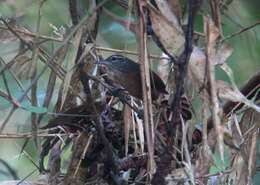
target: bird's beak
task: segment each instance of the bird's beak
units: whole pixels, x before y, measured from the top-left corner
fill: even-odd
[[[96,64],[98,68],[101,68],[99,69],[105,72],[108,70],[108,64],[107,66],[108,62],[105,60],[98,60],[100,61],[96,61],[95,64]]]
[[[107,63],[107,61],[105,60],[98,60],[100,61],[96,61],[95,64],[100,65],[108,64]]]

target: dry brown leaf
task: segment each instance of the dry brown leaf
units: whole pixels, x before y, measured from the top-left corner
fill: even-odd
[[[168,19],[157,11],[150,9],[150,16],[153,30],[165,49],[167,50],[167,52],[173,56],[179,56],[182,52],[184,49],[185,40],[183,32],[180,28],[179,24],[175,16],[168,16],[172,19]]]
[[[229,181],[233,181],[235,183],[233,184],[237,184],[241,185],[245,183],[245,177],[244,179],[245,173],[245,162],[241,156],[242,155],[235,155],[234,157],[233,155],[232,163],[232,167],[233,171],[229,174],[228,179]]]
[[[196,154],[198,157],[197,161],[196,159],[195,170],[195,175],[198,176],[202,176],[209,173],[209,167],[215,164],[212,152],[210,147],[212,147],[216,142],[216,132],[215,132],[211,135],[209,135],[209,141],[208,145],[205,144],[200,146],[196,152]]]
[[[260,107],[256,105],[252,102],[247,99],[238,89],[235,89],[226,83],[226,82],[220,80],[216,81],[216,83],[217,93],[220,99],[221,97],[222,99],[234,102],[239,102],[243,103],[247,106],[251,108],[252,108],[258,112],[260,112]]]
[[[205,54],[200,48],[196,47],[194,47],[190,57],[190,61],[188,67],[188,74],[189,78],[192,82],[194,86],[198,89],[202,87],[204,82],[206,69],[206,58]]]
[[[125,154],[127,157],[128,152],[129,136],[130,132],[130,128],[133,120],[132,115],[132,111],[130,107],[126,105],[124,108],[123,114],[124,126],[124,132],[125,148]]]
[[[217,39],[220,35],[220,31],[219,30],[215,25],[213,21],[208,17],[204,17],[204,32],[208,34],[208,48],[209,60],[211,60],[215,65],[219,64],[223,64],[232,53],[233,50],[231,46],[226,43],[222,43],[219,45],[216,44]],[[208,33],[205,31],[207,31],[206,27],[207,25],[209,26],[208,29]]]
[[[165,84],[167,83],[165,82],[167,82],[170,69],[170,63],[169,58],[166,54],[162,53],[161,57],[162,57],[159,61],[157,68],[158,74],[161,79],[162,79]]]
[[[168,0],[170,8],[172,9],[178,20],[180,20],[182,16],[182,10],[179,0],[170,0],[169,2]]]
[[[237,116],[234,112],[234,115],[233,113],[231,117],[231,121],[230,132],[232,133],[232,137],[235,144],[236,145],[240,147],[241,144],[244,140],[243,136],[242,135],[242,134],[238,120]]]
[[[226,60],[230,57],[233,51],[233,49],[229,44],[225,43],[222,44],[218,47],[216,48],[215,46],[214,51],[214,55],[213,53],[210,57],[210,61],[211,59],[215,65],[219,65],[224,64]]]
[[[239,152],[240,147],[240,143],[238,143],[236,139],[233,137],[233,133],[229,130],[225,128],[224,127],[223,138],[225,145],[229,146],[231,149],[238,150]]]
[[[194,47],[191,55],[189,64],[188,68],[188,72],[189,78],[198,89],[202,87],[204,82],[206,69],[206,58],[205,54],[200,48],[196,47]],[[215,65],[219,65],[223,64],[232,53],[233,49],[228,45],[227,44],[223,44],[217,49],[213,49],[213,51],[209,58]]]
[[[251,109],[248,109],[244,114],[239,124],[241,128],[241,131],[245,140],[243,144],[241,146],[240,152],[233,155],[232,164],[232,173],[229,174],[229,181],[233,181],[233,184],[243,185],[246,184],[251,184],[252,178],[255,174],[256,170],[257,158],[257,143],[258,133],[257,131],[259,127],[260,121],[260,114]]]
[[[178,18],[175,13],[171,10],[169,3],[167,1],[155,0],[158,7],[160,11],[165,18],[171,22],[178,31],[178,32],[182,33],[183,32],[178,20]],[[174,3],[176,5],[179,3],[175,1],[176,2],[171,2]]]

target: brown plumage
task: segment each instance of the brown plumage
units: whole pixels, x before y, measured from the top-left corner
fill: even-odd
[[[141,79],[140,64],[136,63],[130,59],[121,55],[113,55],[104,60],[99,61],[99,64],[101,64],[101,69],[102,73],[106,73],[107,75],[106,81],[111,85],[117,87],[122,88],[129,92],[129,94],[136,98],[141,99],[142,99],[142,88]],[[150,69],[151,91],[152,99],[154,100],[158,99],[159,95],[162,94],[168,94],[165,88],[166,88],[165,84],[157,74],[151,70]]]

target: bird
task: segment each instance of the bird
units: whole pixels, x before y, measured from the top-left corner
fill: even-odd
[[[115,54],[110,56],[104,60],[99,60],[98,63],[101,67],[100,68],[101,74],[106,74],[105,76],[105,80],[109,85],[126,90],[130,95],[140,100],[142,100],[143,95],[142,90],[141,73],[140,68],[140,64],[135,62],[132,60],[124,56],[117,54]],[[166,90],[166,86],[162,80],[155,72],[150,69],[150,74],[151,92],[152,100],[156,100],[159,98],[160,94],[169,94]]]

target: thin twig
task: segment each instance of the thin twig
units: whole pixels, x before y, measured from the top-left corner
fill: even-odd
[[[23,93],[25,90],[22,84],[18,78],[17,77],[12,70],[9,69],[9,67],[5,68],[8,70],[13,77],[17,84],[20,88]],[[0,62],[2,62],[4,66],[4,69],[6,65],[7,67],[9,63],[8,64],[4,61],[2,57],[0,57]],[[31,101],[31,99],[27,94],[26,97],[27,98],[30,103]],[[1,71],[0,73],[1,75]]]
[[[107,0],[103,0],[90,14],[85,15],[79,23],[80,24],[76,25],[66,37],[59,47],[57,49],[52,56],[52,57],[47,60],[46,64],[50,64],[54,59],[55,58],[57,53],[67,44],[74,35],[79,28],[86,22],[88,22],[88,21],[92,14],[100,8]],[[20,102],[26,97],[27,93],[31,90],[32,86],[36,83],[48,68],[48,65],[45,65],[41,72],[35,77],[29,86],[18,100]],[[23,42],[29,47],[32,48],[32,45],[24,40],[24,39],[20,37],[20,35],[15,32],[4,19],[0,17],[0,20],[7,26],[10,31],[14,34]],[[0,129],[0,134],[15,111],[17,107],[13,107],[11,111],[9,113],[7,117],[3,122]]]
[[[132,55],[139,56],[139,53],[137,52],[125,50],[116,49],[103,47],[96,46],[95,49],[103,51],[112,52],[119,53],[128,54]],[[154,55],[150,55],[149,53],[149,58],[156,59],[160,59],[158,60],[163,59],[169,59],[169,57],[163,57]]]
[[[20,185],[21,184],[28,178],[36,172],[39,170],[37,169],[34,170],[27,175],[16,184],[16,185]]]
[[[36,47],[39,47],[40,54],[41,54],[39,58],[52,69],[53,69],[52,66],[52,59],[51,61],[48,60],[50,57],[46,51],[43,51],[45,50],[41,48],[37,45],[34,45],[34,47],[33,47],[33,43],[30,41],[25,40],[25,39],[18,34],[1,16],[0,19],[5,25],[9,30],[11,32],[24,44],[33,51],[35,46]],[[69,36],[66,37],[66,41],[64,40],[61,45],[63,46],[66,44],[63,44],[68,42],[67,41],[71,38],[72,35],[71,34],[69,38]],[[5,69],[1,69],[0,74],[3,70]],[[54,57],[53,60],[55,60]],[[75,33],[75,28],[74,31]],[[57,50],[59,50],[58,48]],[[49,63],[47,62],[49,61]]]
[[[13,106],[17,107],[21,107],[20,103],[18,103],[20,102],[16,100],[11,96],[0,90],[0,97],[2,97],[6,99],[9,103],[13,104]]]
[[[33,138],[34,136],[34,134],[32,133],[24,133],[26,134],[22,133],[3,133],[5,134],[0,134],[0,139],[22,139]],[[37,137],[45,137],[43,138],[50,137],[57,137],[58,135],[61,136],[68,136],[68,134],[51,134],[45,133],[47,134],[37,134]]]
[[[17,107],[16,106],[12,106],[12,107],[8,113],[6,117],[1,125],[0,130],[0,132],[1,134],[4,129],[6,125],[12,116],[15,111],[16,111]]]
[[[147,46],[147,37],[146,24],[147,26],[146,20],[145,1],[143,0],[139,0],[138,2],[140,15],[139,20],[139,34],[140,44],[139,48],[140,52],[140,67],[143,97],[144,113],[144,123],[145,133],[147,145],[148,154],[147,173],[147,183],[150,183],[152,179],[152,176],[155,171],[154,156],[154,144],[155,140],[154,125],[152,109],[151,87],[150,78],[149,66],[149,62]]]
[[[43,0],[39,2],[38,13],[36,28],[36,36],[33,41],[32,60],[30,64],[31,64],[29,71],[29,72],[31,76],[31,81],[32,83],[35,78],[37,73],[37,62],[39,54],[39,49],[37,46],[37,44],[39,39],[40,31],[41,17],[42,17],[41,13],[42,7],[44,4],[45,0]],[[37,147],[37,134],[38,126],[37,124],[38,116],[37,114],[32,112],[31,115],[31,122],[32,130],[35,136],[34,139],[36,145]],[[32,87],[31,90],[31,102],[32,106],[37,106],[38,102],[37,93],[38,81],[36,81]]]
[[[32,46],[20,35],[14,30],[15,29],[11,27],[13,26],[10,26],[8,22],[2,17],[0,17],[0,22],[1,20],[4,24],[12,34],[13,34],[21,41],[30,47]]]
[[[32,37],[36,37],[37,35],[36,33],[31,32],[28,30],[24,30],[17,28],[13,28],[14,31],[18,33],[19,33]],[[41,39],[42,39],[50,41],[62,42],[64,40],[61,38],[57,38],[49,36],[43,35],[39,35],[37,36]],[[0,29],[5,30],[9,30],[9,28],[5,26],[0,25]]]
[[[210,101],[212,108],[212,117],[213,123],[216,129],[217,134],[217,138],[220,155],[222,164],[224,164],[224,157],[223,138],[223,132],[221,129],[219,113],[220,113],[220,106],[218,101],[216,85],[215,78],[215,70],[213,62],[210,60],[210,56],[211,52],[210,49],[212,43],[210,43],[210,40],[211,34],[209,18],[207,17],[205,22],[206,24],[207,44],[206,51],[207,75],[210,93]]]
[[[80,165],[82,161],[85,157],[87,151],[90,145],[93,138],[93,134],[92,134],[88,137],[87,142],[81,155],[80,161],[79,159],[77,166],[76,167],[75,173],[74,171],[73,177],[75,177],[80,167]]]
[[[12,97],[9,86],[7,80],[5,73],[3,71],[2,75],[4,83],[5,88],[9,97],[11,98]]]
[[[223,42],[236,36],[242,33],[251,29],[260,24],[260,20],[258,21],[253,24],[241,29],[242,30],[236,31],[238,32],[232,33],[232,34],[227,36],[220,41],[221,42]]]

